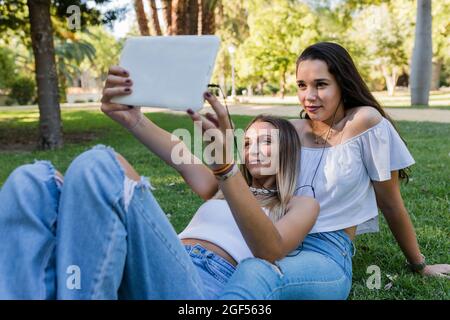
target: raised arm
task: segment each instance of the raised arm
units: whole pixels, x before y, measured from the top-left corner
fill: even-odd
[[[101,110],[108,116],[126,128],[142,143],[152,152],[180,173],[183,178],[193,191],[205,200],[210,198],[215,194],[218,189],[217,181],[209,168],[199,162],[182,141],[168,132],[158,126],[142,114],[140,108],[127,106],[119,104],[112,103],[111,99],[116,96],[126,95],[132,93],[132,80],[128,72],[119,66],[114,66],[110,68],[103,92]],[[172,149],[178,144],[182,144],[183,154],[191,158],[190,164],[177,164],[172,159]]]
[[[250,191],[247,183],[239,171],[231,177],[219,183],[219,187],[223,193],[229,205],[235,220],[247,244],[254,256],[272,262],[283,258],[300,244],[312,228],[317,218],[319,211],[319,204],[315,199],[307,197],[293,197],[289,203],[286,214],[275,223],[265,214],[257,200]],[[217,117],[209,116],[205,119],[197,113],[190,112],[191,118],[195,121],[201,121],[203,131],[214,130],[219,138],[214,143],[221,141],[224,154],[228,151],[227,144],[232,142],[225,139],[225,132],[231,128],[225,109],[214,96],[210,95],[205,97],[216,113]],[[224,165],[215,163],[210,166],[215,169]],[[223,132],[221,137],[217,132]]]

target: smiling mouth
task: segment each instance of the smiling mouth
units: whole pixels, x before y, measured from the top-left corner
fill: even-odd
[[[318,110],[318,109],[322,107],[320,106],[305,106],[305,108],[307,111],[314,112]]]
[[[266,165],[267,163],[263,161],[261,161],[257,160],[259,161],[253,161],[247,163],[250,165]]]

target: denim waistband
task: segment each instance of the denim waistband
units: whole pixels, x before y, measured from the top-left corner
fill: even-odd
[[[349,245],[351,252],[351,257],[354,257],[356,254],[356,246],[355,246],[353,241],[351,240],[349,235],[343,230],[338,230],[336,231],[330,232],[340,237]]]
[[[350,257],[354,257],[356,253],[356,248],[353,242],[350,238],[348,234],[343,230],[335,230],[337,231],[323,232],[313,233],[308,235],[305,239],[306,240],[309,238],[319,238],[328,242],[331,242],[341,247],[341,249],[345,250]]]
[[[214,252],[207,249],[201,245],[200,244],[196,244],[194,245],[184,245],[185,248],[190,256],[194,258],[200,258],[205,257],[212,260],[216,261],[218,263],[228,271],[232,274],[234,272],[236,268],[224,258]]]
[[[340,265],[344,272],[351,277],[352,271],[352,258],[355,253],[355,248],[349,236],[342,230],[337,231],[313,233],[308,235],[300,246],[298,250],[308,250],[316,252],[326,256],[330,258]]]

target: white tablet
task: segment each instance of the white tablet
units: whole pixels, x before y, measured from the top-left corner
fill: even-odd
[[[120,59],[120,66],[128,70],[133,83],[131,95],[112,98],[112,102],[128,105],[137,106],[168,108],[175,110],[185,111],[190,108],[196,111],[200,110],[204,104],[203,94],[206,90],[210,80],[220,43],[218,36],[209,35],[207,36],[165,36],[131,37],[126,40]]]

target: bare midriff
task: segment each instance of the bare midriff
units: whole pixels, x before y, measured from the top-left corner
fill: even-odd
[[[208,241],[199,239],[190,238],[186,238],[181,240],[183,244],[187,245],[191,245],[193,246],[197,244],[199,244],[208,250],[213,252],[223,258],[235,267],[237,265],[237,263],[225,250],[218,246]]]
[[[345,231],[349,236],[352,241],[353,241],[354,238],[356,233],[356,229],[357,227],[355,226],[354,226],[344,229],[344,233]]]
[[[191,245],[193,246],[197,244],[199,244],[210,251],[211,251],[223,258],[235,267],[237,265],[237,263],[225,250],[209,241],[199,239],[191,238],[186,238],[181,240],[183,244],[187,245]],[[356,231],[356,226],[354,226],[344,229],[344,230],[350,238],[353,241]]]

